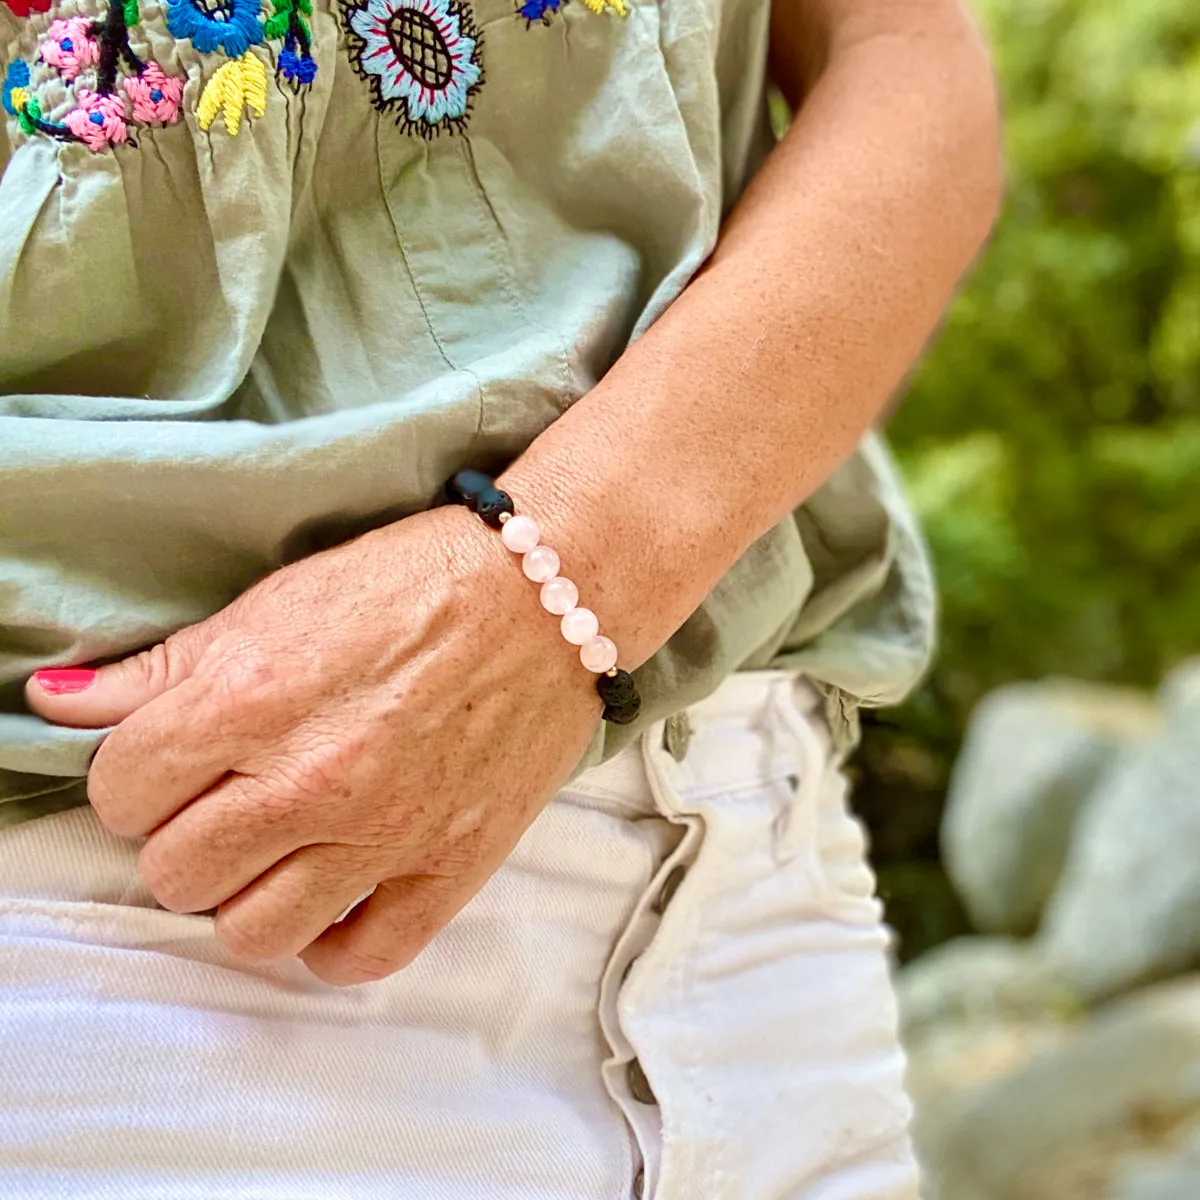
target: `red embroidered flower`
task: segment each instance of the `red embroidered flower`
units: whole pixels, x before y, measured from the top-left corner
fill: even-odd
[[[51,6],[52,0],[0,0],[7,5],[16,17],[27,18],[33,13],[47,13]]]

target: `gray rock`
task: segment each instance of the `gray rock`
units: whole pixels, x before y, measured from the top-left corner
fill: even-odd
[[[1159,1186],[1166,1172],[1147,1172],[1146,1161],[1176,1153],[1174,1148],[1200,1112],[1200,978],[1155,988],[1109,1006],[1068,1040],[1001,1078],[918,1106],[914,1135],[927,1182],[927,1200],[1094,1200],[1119,1196],[1118,1186]]]
[[[1084,1010],[1051,967],[1028,943],[986,938],[962,938],[935,949],[901,970],[897,980],[902,1035],[909,1057],[908,1088],[918,1104],[938,1099],[1010,1072],[1071,1036]]]
[[[1139,1183],[1121,1185],[1113,1194],[1113,1200],[1196,1200],[1200,1195],[1200,1169],[1168,1168],[1165,1173],[1151,1175]]]
[[[1032,943],[1003,938],[963,937],[941,945],[903,968],[896,977],[902,1029],[907,1038],[919,1038],[924,1031],[952,1023],[976,1025],[1042,1016],[1047,1013],[1077,1012],[1079,1005],[1055,969]]]
[[[1137,1165],[1125,1173],[1112,1187],[1112,1200],[1196,1200],[1200,1195],[1200,1150],[1193,1145],[1176,1158],[1169,1158],[1165,1161]]]
[[[943,859],[976,927],[986,932],[1020,934],[1032,932],[1062,870],[1075,818],[1120,747],[1146,736],[1156,726],[1157,708],[1148,696],[1125,689],[1052,680],[1004,687],[985,698],[975,712],[952,780],[942,830]]]
[[[1179,973],[1200,962],[1200,710],[1188,716],[1187,707],[1177,705],[1161,734],[1123,756],[1097,790],[1080,817],[1061,879],[1045,914],[1039,940],[1048,958],[1059,966],[1072,986],[1089,999],[1108,996],[1144,981]]]
[[[1189,726],[1194,730],[1200,729],[1200,657],[1185,660],[1175,668],[1162,683],[1159,692],[1159,697],[1169,722]]]

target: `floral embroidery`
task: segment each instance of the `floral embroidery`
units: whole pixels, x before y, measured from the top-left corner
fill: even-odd
[[[65,125],[47,121],[43,118],[40,102],[30,93],[31,74],[28,64],[21,60],[17,60],[8,67],[0,95],[0,104],[7,113],[16,118],[22,131],[29,137],[37,133],[66,140],[74,140],[73,135]]]
[[[558,13],[568,0],[523,0],[516,13],[530,25],[536,21],[540,21],[545,24],[550,24],[552,15]]]
[[[183,80],[176,77],[167,76],[158,63],[148,63],[140,75],[125,77],[122,82],[123,88],[132,105],[133,120],[150,125],[155,124],[169,125],[175,123],[179,118],[183,92]]]
[[[630,14],[626,0],[580,0],[589,10],[598,15],[602,15],[609,8],[621,17],[626,17]]]
[[[99,62],[100,46],[93,36],[93,22],[77,17],[64,20],[56,20],[51,23],[45,40],[38,46],[42,61],[57,69],[65,81],[73,82],[82,71],[94,66]]]
[[[17,18],[27,18],[33,13],[45,13],[49,11],[52,0],[3,0]]]
[[[15,117],[25,105],[28,99],[28,90],[31,80],[29,65],[22,60],[16,60],[7,68],[0,96],[0,104],[6,112]]]
[[[276,67],[277,75],[299,87],[312,84],[317,72],[317,65],[311,54],[311,31],[303,16],[312,16],[311,0],[273,0],[274,15],[265,23],[265,34],[268,39],[284,38],[284,48],[278,53]]]
[[[184,80],[168,75],[158,63],[141,61],[130,46],[129,29],[140,21],[138,0],[109,0],[103,18],[94,21],[79,17],[53,21],[39,49],[42,61],[75,88],[75,107],[58,123],[44,119],[40,103],[32,93],[30,68],[21,60],[9,66],[3,94],[5,110],[15,117],[28,137],[38,133],[64,141],[79,142],[95,153],[133,141],[129,123],[170,125],[179,120]],[[95,68],[95,84],[90,87],[77,82],[84,71]]]
[[[283,78],[302,86],[311,84],[316,74],[317,66],[310,53],[308,45],[303,43],[298,36],[289,33],[284,48],[279,54],[277,62],[277,73]]]
[[[28,136],[39,134],[85,145],[95,153],[133,141],[136,126],[168,126],[180,121],[185,80],[170,75],[155,61],[142,62],[131,48],[129,30],[140,22],[139,0],[107,0],[101,18],[76,17],[53,19],[39,46],[39,60],[74,87],[74,106],[59,123],[47,120],[32,86],[30,64],[21,60],[10,65],[4,79],[3,106]],[[297,89],[313,84],[318,69],[312,54],[312,0],[271,0],[273,15],[264,21],[263,0],[166,0],[167,25],[175,38],[189,40],[200,53],[222,52],[231,60],[218,68],[202,91],[197,111],[200,128],[207,132],[221,114],[228,134],[237,135],[247,114],[266,115],[267,67],[251,50],[267,41],[283,41],[276,57],[276,74]],[[424,121],[450,123],[465,114],[471,89],[480,79],[479,67],[471,59],[478,41],[469,20],[453,0],[419,0],[422,6],[432,4],[440,19],[425,18],[438,37],[452,71],[437,94],[400,98]],[[52,0],[0,0],[19,16],[48,11]],[[465,53],[463,64],[455,55]]]
[[[73,135],[95,153],[113,145],[120,145],[129,139],[124,100],[114,94],[96,94],[82,87],[76,91],[77,107],[66,115],[63,122]]]
[[[250,47],[263,41],[264,31],[260,18],[261,0],[170,0],[167,10],[167,25],[173,36],[181,40],[190,40],[195,48],[202,53],[211,53],[219,49],[232,59],[240,58]]]
[[[119,68],[122,62],[135,73],[141,73],[145,65],[133,52],[129,43],[128,28],[138,22],[139,16],[136,0],[109,0],[105,18],[92,24],[92,35],[99,41],[97,80],[95,92],[106,96],[115,92]]]
[[[257,58],[246,58],[251,48],[271,39],[285,42],[277,57],[276,74],[298,87],[311,85],[318,70],[311,54],[311,31],[303,16],[312,16],[311,0],[272,0],[274,14],[264,22],[262,18],[262,0],[168,0],[167,25],[174,37],[188,40],[203,54],[220,50],[233,61],[222,66],[205,86],[198,111],[202,129],[208,130],[219,111],[224,111],[226,128],[231,134],[239,130],[247,107],[258,116],[265,115],[266,92],[265,83],[260,94],[258,85],[262,64]]]
[[[550,24],[552,16],[560,12],[569,0],[519,0],[516,16],[525,20],[528,27],[539,21],[544,24]],[[627,17],[630,11],[627,0],[582,0],[583,5],[599,16],[607,10],[611,10],[621,17]]]
[[[224,124],[228,135],[237,137],[247,107],[259,118],[265,115],[267,99],[267,76],[264,64],[252,51],[248,50],[241,58],[228,62],[218,70],[205,87],[197,111],[200,128],[208,132],[219,113],[224,112]]]
[[[396,121],[410,132],[430,139],[443,131],[461,131],[465,125],[474,95],[484,82],[480,55],[481,37],[465,4],[455,0],[365,0],[344,9],[343,16],[354,66],[372,88],[374,106],[382,112],[396,112]]]

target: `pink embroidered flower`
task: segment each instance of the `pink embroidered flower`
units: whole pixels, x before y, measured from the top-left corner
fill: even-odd
[[[27,18],[33,13],[44,13],[49,11],[51,0],[2,0],[18,18]]]
[[[93,22],[79,17],[55,20],[50,24],[46,38],[39,46],[42,61],[57,69],[67,82],[73,82],[82,71],[96,64],[99,59],[99,44],[91,35]]]
[[[96,94],[81,86],[76,93],[78,107],[66,115],[64,122],[68,129],[94,153],[102,151],[111,145],[122,144],[128,140],[125,105],[123,99],[113,94]]]
[[[133,119],[144,123],[170,125],[178,121],[183,93],[183,79],[168,76],[159,64],[152,62],[147,64],[140,75],[123,77],[122,85],[132,104]]]

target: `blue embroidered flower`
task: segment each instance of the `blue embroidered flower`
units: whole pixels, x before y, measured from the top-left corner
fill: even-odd
[[[550,23],[551,15],[559,12],[567,0],[524,0],[517,10],[518,16],[526,20],[530,24],[536,21]]]
[[[261,19],[261,0],[170,0],[167,11],[167,26],[176,39],[189,39],[197,50],[203,53],[211,53],[219,49],[232,59],[240,58],[250,47],[263,42],[263,27]]]
[[[293,37],[289,37],[277,60],[277,71],[280,76],[302,86],[310,85],[316,77],[317,65],[314,59],[302,51],[297,53],[298,41]]]
[[[27,101],[27,92],[31,79],[29,65],[19,58],[9,65],[5,75],[0,100],[4,110],[13,117],[17,117]]]

